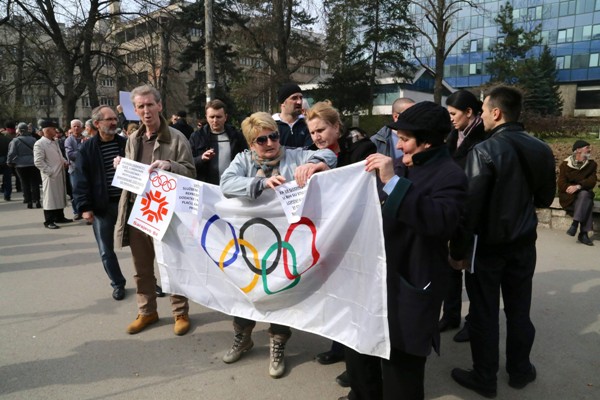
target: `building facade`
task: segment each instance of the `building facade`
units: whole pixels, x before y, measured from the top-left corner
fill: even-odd
[[[530,30],[541,23],[542,31],[542,44],[548,45],[552,53],[556,57],[557,75],[564,103],[563,114],[573,116],[600,116],[600,0],[509,0],[514,9],[513,14],[515,25]],[[472,88],[481,86],[489,82],[490,76],[486,69],[492,55],[489,50],[490,46],[503,39],[498,26],[494,21],[501,7],[506,4],[506,0],[474,0],[475,7],[468,6],[467,2],[457,4],[457,11],[451,20],[452,27],[449,37],[448,43],[466,32],[449,54],[445,63],[444,79],[454,88]],[[433,49],[422,37],[417,45],[417,57],[434,66]],[[415,7],[414,11],[418,20],[426,21],[422,9]],[[530,56],[534,57],[539,54],[541,47],[533,49]],[[422,28],[430,31],[431,27],[425,22]]]

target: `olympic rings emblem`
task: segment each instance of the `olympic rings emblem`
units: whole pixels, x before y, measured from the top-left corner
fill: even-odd
[[[165,175],[161,175],[155,170],[150,173],[150,178],[151,182],[154,187],[161,187],[163,191],[168,192],[177,188],[175,179],[169,178]]]
[[[231,232],[232,237],[223,250],[218,261],[211,256],[206,246],[208,231],[215,222],[221,218],[217,215],[213,215],[206,223],[201,236],[201,245],[208,256],[221,270],[235,262],[239,255],[241,249],[242,256],[248,268],[254,275],[249,284],[240,289],[245,293],[251,292],[258,283],[259,278],[262,278],[263,290],[270,295],[290,289],[298,284],[302,275],[316,265],[321,255],[316,248],[316,227],[310,219],[304,217],[299,221],[289,226],[283,241],[281,235],[274,225],[264,218],[252,218],[240,228],[239,239],[236,235],[235,229],[229,222],[225,221]],[[295,249],[288,241],[296,228],[305,224],[310,230],[312,235],[311,246],[312,261],[309,267],[300,273],[298,269]],[[271,230],[277,240],[269,247],[261,260],[256,248],[243,237],[249,227],[257,224],[262,225]],[[272,291],[268,285],[268,277],[277,267],[283,253],[283,265],[285,276],[292,282],[280,290]],[[268,267],[268,261],[273,252],[277,252],[274,259]],[[229,252],[235,245],[233,255],[226,259]],[[252,253],[252,261],[248,257],[246,248]],[[288,252],[292,257],[291,269],[288,258]]]

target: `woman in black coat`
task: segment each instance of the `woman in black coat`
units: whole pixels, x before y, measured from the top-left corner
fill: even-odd
[[[450,95],[445,102],[454,128],[448,136],[447,143],[451,156],[460,167],[464,169],[467,157],[474,146],[484,140],[487,136],[480,116],[482,109],[482,103],[470,91],[460,90]],[[443,315],[439,322],[440,332],[459,327],[461,318],[463,271],[452,270],[448,291],[444,300]],[[468,322],[464,323],[463,329],[454,336],[454,340],[458,342],[464,342],[469,340]]]
[[[459,223],[467,188],[467,182],[464,172],[452,159],[443,141],[450,128],[450,118],[446,109],[432,102],[420,102],[407,109],[390,128],[397,131],[399,149],[403,151],[402,162],[394,168],[392,159],[381,154],[374,154],[367,157],[366,171],[377,171],[388,197],[383,207],[383,224],[387,264],[388,317],[391,351],[389,360],[359,354],[351,350],[347,351],[346,360],[352,389],[347,398],[355,400],[402,399],[419,400],[424,398],[424,375],[426,358],[433,348],[439,353],[438,318],[447,283],[449,265],[447,243]]]

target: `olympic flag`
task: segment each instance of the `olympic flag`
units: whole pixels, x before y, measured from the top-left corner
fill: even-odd
[[[362,353],[388,358],[390,350],[387,320],[386,267],[380,207],[374,174],[364,172],[364,162],[317,174],[309,182],[300,220],[294,223],[288,222],[281,205],[272,190],[267,190],[256,200],[224,198],[218,186],[201,183],[202,189],[197,191],[200,208],[195,212],[185,212],[185,207],[176,207],[161,241],[155,239],[155,247],[163,288],[170,293],[181,294],[202,305],[225,313],[259,321],[278,323],[333,339]],[[170,174],[176,180],[185,178]]]

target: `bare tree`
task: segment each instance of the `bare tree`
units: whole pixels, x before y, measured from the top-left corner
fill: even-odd
[[[461,11],[462,7],[477,7],[474,1],[467,0],[426,0],[422,1],[413,1],[412,4],[420,12],[416,13],[424,18],[415,18],[412,26],[429,44],[434,51],[435,64],[432,69],[428,62],[422,59],[415,53],[415,57],[420,64],[425,67],[433,70],[435,75],[434,92],[434,102],[441,104],[443,88],[442,84],[444,77],[444,65],[448,56],[456,44],[469,33],[467,31],[463,32],[452,38],[450,37],[450,33],[457,14]]]

